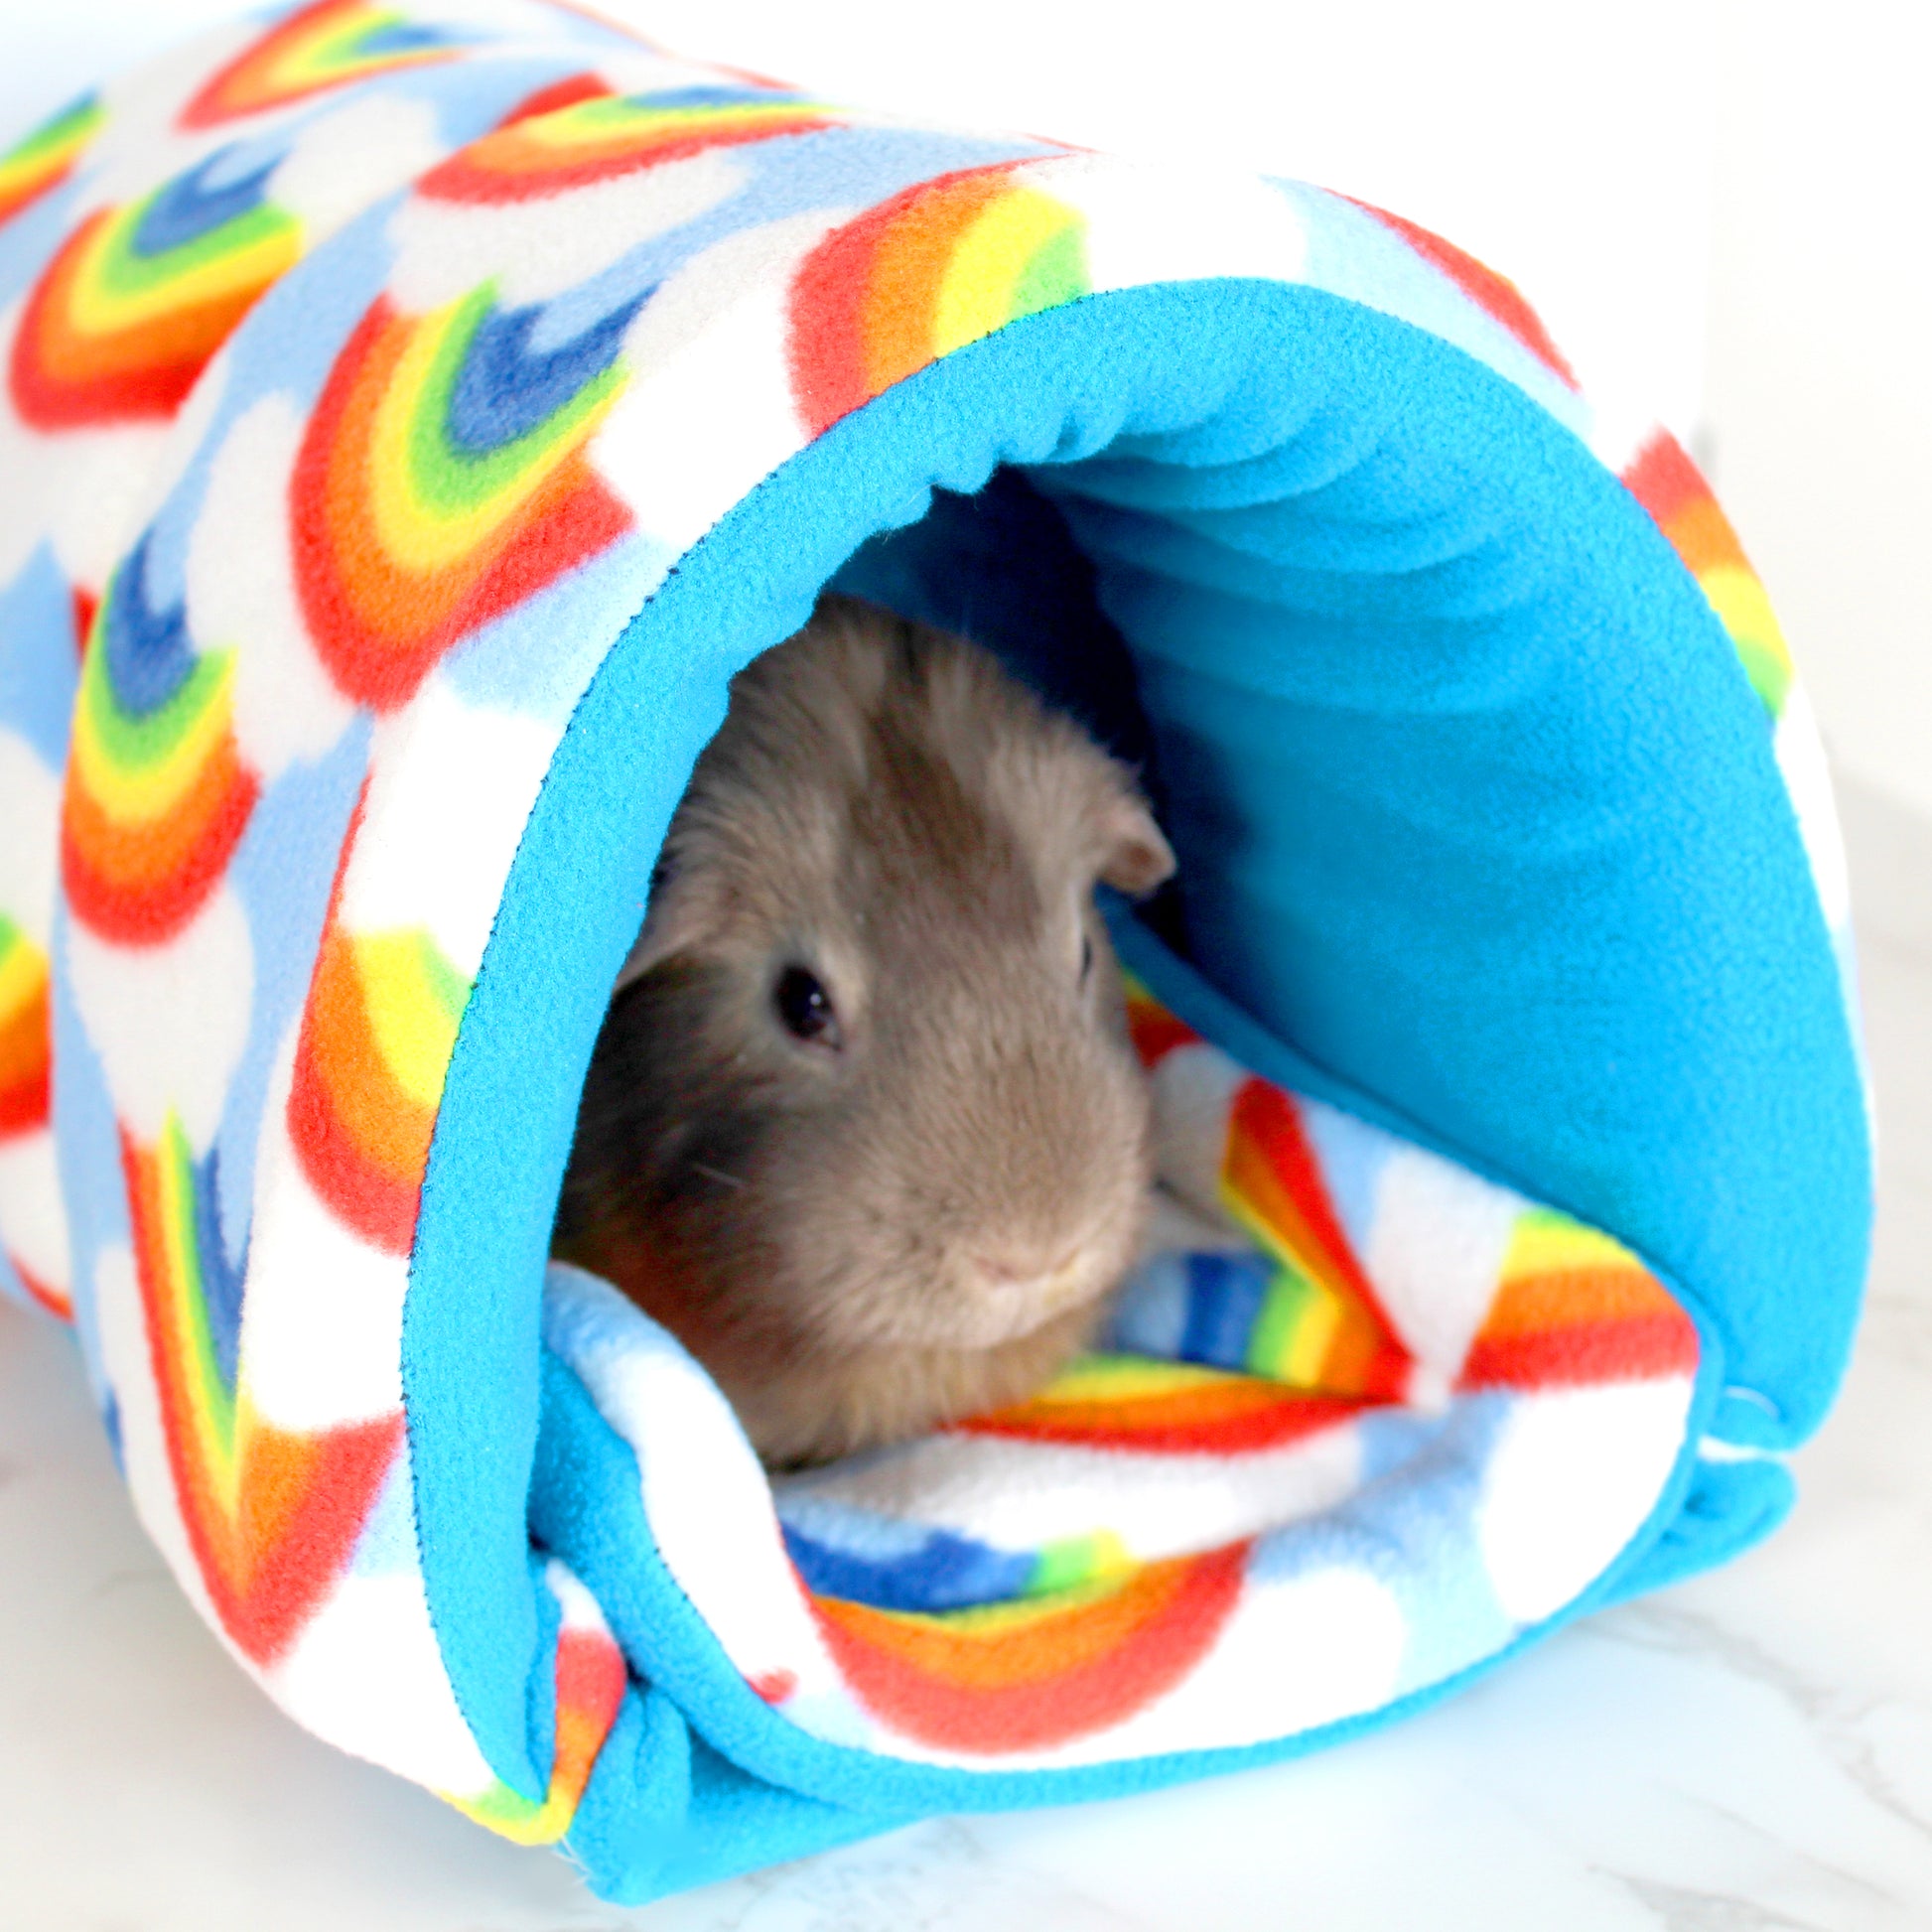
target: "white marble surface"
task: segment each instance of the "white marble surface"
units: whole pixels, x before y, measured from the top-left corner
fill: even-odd
[[[1870,1042],[1881,1107],[1882,1214],[1869,1313],[1842,1405],[1798,1462],[1803,1501],[1782,1534],[1726,1571],[1576,1627],[1458,1700],[1401,1727],[1311,1760],[1133,1800],[1011,1817],[944,1821],[626,1914],[597,1903],[559,1860],[496,1842],[427,1796],[300,1734],[241,1678],[195,1619],[130,1518],[65,1337],[40,1318],[0,1310],[0,1927],[6,1932],[1220,1932],[1234,1928],[1505,1932],[1840,1932],[1932,1926],[1932,828],[1857,796],[1850,801]]]

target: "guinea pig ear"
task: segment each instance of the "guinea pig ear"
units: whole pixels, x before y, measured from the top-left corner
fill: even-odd
[[[1102,809],[1103,854],[1098,877],[1107,885],[1136,898],[1151,893],[1177,869],[1173,853],[1144,800],[1123,773],[1112,786]]]
[[[662,870],[653,878],[644,922],[614,984],[614,997],[668,959],[697,945],[711,930],[709,897]]]

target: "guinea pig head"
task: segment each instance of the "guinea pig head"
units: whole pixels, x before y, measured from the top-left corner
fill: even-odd
[[[620,983],[587,1088],[565,1220],[604,1228],[579,1246],[734,1387],[773,1357],[801,1362],[869,1351],[997,1349],[1098,1301],[1125,1270],[1139,1233],[1150,1169],[1147,1090],[1127,1040],[1119,979],[1093,894],[1098,881],[1140,895],[1170,875],[1173,858],[1127,771],[967,642],[829,597],[808,628],[751,665],[734,683],[728,721],[701,759],[669,836],[640,939]]]

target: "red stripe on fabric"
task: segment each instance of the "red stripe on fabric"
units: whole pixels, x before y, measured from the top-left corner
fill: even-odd
[[[533,157],[527,167],[515,165],[506,154],[493,166],[486,147],[461,152],[421,179],[417,191],[427,198],[446,203],[492,206],[551,197],[702,154],[819,130],[840,124],[826,112],[801,109],[794,114],[762,117],[759,121],[671,133],[624,143],[620,136],[574,160]]]
[[[1687,453],[1668,432],[1660,430],[1644,444],[1621,476],[1621,481],[1660,526],[1668,523],[1690,504],[1714,497],[1711,488]]]
[[[28,1267],[17,1254],[9,1250],[7,1258],[30,1298],[47,1312],[66,1322],[72,1322],[73,1311],[70,1296]]]
[[[1155,1003],[1130,999],[1127,1010],[1131,1043],[1143,1064],[1150,1071],[1175,1049],[1198,1043],[1199,1035],[1172,1013]]]
[[[1255,1377],[1164,1397],[1071,1403],[1044,1401],[972,1418],[952,1426],[953,1433],[1135,1452],[1221,1456],[1278,1449],[1344,1426],[1375,1403],[1361,1398],[1291,1392]]]
[[[1401,236],[1422,257],[1449,279],[1574,392],[1579,388],[1577,378],[1533,308],[1511,281],[1436,233],[1364,201],[1343,197]]]
[[[535,90],[507,110],[496,124],[499,129],[593,99],[611,97],[615,90],[596,72],[587,70],[563,78]]]
[[[891,383],[878,380],[871,361],[875,328],[895,338],[893,380],[926,363],[930,353],[908,354],[903,345],[928,324],[933,288],[957,229],[1003,189],[1017,162],[1003,162],[937,175],[908,187],[827,234],[808,254],[795,273],[790,297],[787,349],[794,398],[809,435],[816,436]],[[935,224],[925,237],[926,272],[910,286],[894,286],[882,316],[872,314],[881,251],[901,227],[920,228]]]
[[[51,989],[43,966],[32,996],[0,1026],[0,1142],[45,1128],[51,1109],[52,1020]]]
[[[813,1598],[816,1619],[843,1677],[862,1704],[899,1733],[943,1748],[987,1754],[1047,1747],[1119,1724],[1178,1684],[1210,1649],[1241,1594],[1249,1544],[1240,1542],[1193,1558],[1147,1566],[1119,1589],[1096,1602],[1044,1613],[1035,1628],[983,1637],[949,1629],[941,1619],[908,1617],[835,1599]],[[989,1681],[990,1647],[997,1647],[1000,1661]]]
[[[234,1512],[224,1507],[212,1472],[198,1459],[194,1396],[186,1369],[188,1301],[194,1286],[175,1277],[169,1259],[161,1160],[122,1132],[122,1158],[151,1370],[158,1395],[165,1446],[183,1527],[214,1612],[231,1641],[256,1665],[270,1665],[285,1651],[345,1568],[403,1439],[401,1411],[314,1434],[289,1433],[258,1421],[231,1449],[239,1461]]]
[[[62,881],[69,908],[90,931],[113,942],[132,946],[160,944],[182,930],[216,890],[249,822],[260,788],[253,772],[239,762],[231,734],[226,734],[171,813],[128,825],[109,816],[82,786],[71,767],[64,790],[61,832]]]
[[[1478,1339],[1469,1352],[1456,1385],[1461,1392],[1497,1387],[1531,1390],[1644,1380],[1696,1372],[1699,1358],[1695,1329],[1681,1313],[1666,1313],[1631,1319],[1577,1323],[1541,1331]]]
[[[71,608],[73,617],[75,653],[77,658],[83,658],[91,635],[99,602],[98,598],[77,585],[70,589]]]
[[[1357,1257],[1329,1197],[1316,1156],[1303,1128],[1300,1110],[1290,1094],[1253,1075],[1238,1090],[1231,1115],[1231,1134],[1247,1136],[1282,1183],[1319,1251],[1315,1259],[1326,1262],[1338,1280],[1370,1315],[1392,1346],[1395,1328]]]

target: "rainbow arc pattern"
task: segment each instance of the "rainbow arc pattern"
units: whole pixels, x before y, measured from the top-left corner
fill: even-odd
[[[519,306],[482,269],[463,295],[418,313],[387,285],[355,290],[317,356],[294,470],[276,480],[303,644],[362,729],[394,721],[468,646],[587,578],[647,530],[597,458],[633,378],[637,276]],[[208,73],[178,112],[173,160],[49,243],[4,352],[10,405],[38,437],[174,422],[210,360],[313,241],[276,198],[264,124],[288,130],[362,83],[425,87],[488,37],[366,0],[317,0],[286,15]],[[1000,1453],[1078,1454],[1175,1466],[1291,1457],[1412,1401],[1423,1379],[1324,1173],[1309,1102],[1253,1077],[1234,1086],[1219,1167],[1219,1204],[1252,1245],[1237,1265],[1194,1257],[1175,1358],[1118,1352],[1087,1357],[1034,1400],[957,1425],[956,1441]],[[1220,1643],[1253,1587],[1254,1541],[1144,1559],[1099,1519],[1032,1549],[998,1550],[953,1537],[954,1598],[913,1604],[911,1573],[790,1536],[817,1637],[876,1735],[986,1762],[1099,1736],[1177,1693]],[[389,1484],[407,1479],[402,1410],[282,1429],[251,1398],[239,1350],[247,1230],[223,1227],[219,1160],[171,1116],[154,1139],[120,1125],[115,1149],[172,1495],[211,1610],[235,1648],[269,1678],[346,1587]],[[194,637],[180,583],[148,532],[102,583],[66,586],[82,644],[58,832],[66,916],[109,957],[149,962],[184,935],[227,884],[275,783],[237,726],[236,688],[249,639]],[[1092,292],[1102,218],[1036,186],[1013,159],[944,171],[862,206],[782,270],[766,385],[801,443],[956,348]],[[353,1251],[392,1271],[411,1254],[437,1117],[472,983],[431,919],[354,924],[351,869],[380,861],[365,784],[297,971],[286,1103],[260,1127]],[[577,56],[412,186],[451,233],[625,202],[594,191],[714,153],[745,175],[741,227],[759,224],[760,170],[795,142],[843,156],[864,123],[813,96],[719,72],[716,83],[621,95]],[[1695,1374],[1698,1342],[1688,1315],[1634,1256],[1601,1233],[1525,1202],[1452,1392],[1509,1402]],[[554,1755],[546,1790],[447,1793],[471,1817],[519,1842],[550,1843],[567,1832],[628,1685],[623,1656],[581,1590],[557,1584]],[[1660,432],[1622,476],[1700,585],[1773,721],[1791,686],[1790,654],[1734,533],[1684,452]],[[0,1151],[51,1130],[54,960],[0,904]],[[1363,209],[1433,277],[1457,291],[1567,391],[1576,378],[1519,290],[1450,244],[1387,212]],[[89,96],[0,158],[0,224],[79,182],[108,110]],[[1144,1063],[1208,1044],[1139,990],[1129,1013]],[[799,1682],[787,1667],[753,1684],[781,1713]],[[35,1298],[64,1312],[67,1285],[27,1279]]]
[[[246,1657],[264,1667],[282,1658],[349,1562],[403,1442],[401,1409],[318,1432],[289,1432],[262,1419],[235,1378],[241,1287],[224,1255],[211,1158],[197,1161],[179,1121],[171,1118],[158,1141],[148,1146],[123,1133],[123,1159],[140,1290],[174,1489],[197,1565],[222,1628]]]
[[[292,1145],[311,1185],[343,1222],[380,1252],[406,1257],[412,1244],[436,1112],[471,985],[424,926],[353,933],[340,919],[344,881],[361,830],[361,804],[345,846],[298,1039],[286,1120]]]
[[[380,74],[452,61],[462,48],[445,30],[411,21],[403,9],[364,4],[364,0],[317,0],[293,12],[210,75],[181,110],[180,123],[185,130],[201,130],[288,106]]]
[[[49,119],[0,158],[0,226],[5,224],[68,179],[105,121],[105,113],[96,95],[88,94]]]
[[[299,592],[324,611],[318,654],[350,698],[374,712],[404,704],[452,643],[611,543],[629,517],[584,463],[583,450],[623,382],[616,351],[628,309],[560,356],[524,352],[536,313],[502,316],[486,288],[443,316],[401,317],[378,303],[345,350],[305,451],[327,536],[346,533],[350,565],[372,553],[375,569],[339,571],[312,545],[300,554]],[[242,1657],[271,1675],[345,1585],[384,1491],[400,1470],[400,1409],[314,1431],[282,1429],[254,1405],[237,1356],[243,1278],[221,1235],[216,1154],[199,1154],[176,1117],[152,1143],[123,1127],[119,1149],[140,1307],[173,1496],[211,1612]],[[60,813],[62,891],[70,916],[102,942],[140,954],[177,940],[226,879],[263,791],[234,728],[235,647],[197,641],[176,589],[163,600],[145,537],[99,590],[71,587],[81,668]],[[211,356],[308,245],[302,226],[271,194],[282,151],[237,138],[122,206],[94,209],[51,250],[5,350],[9,399],[28,426],[47,435],[175,418]],[[285,1129],[297,1165],[326,1207],[377,1252],[407,1254],[436,1111],[469,985],[424,926],[353,932],[336,914],[356,832],[349,830],[299,1031]],[[389,10],[329,0],[290,15],[206,82],[179,118],[194,133],[283,110],[367,77],[447,64],[463,51],[453,36]],[[547,1844],[566,1832],[628,1678],[602,1619],[577,1607],[566,1613],[554,1653],[554,1751],[548,1789],[535,1799],[500,1783],[450,1800],[506,1837]],[[52,1069],[48,955],[0,907],[0,1143],[49,1134]],[[106,116],[93,99],[64,113],[0,161],[0,221],[17,214],[71,177]],[[33,1296],[65,1316],[68,1297],[9,1257]],[[580,72],[557,83],[578,100],[602,88]],[[568,103],[529,98],[508,119]]]
[[[266,198],[273,163],[229,179],[217,153],[129,207],[90,213],[60,248],[30,293],[12,347],[8,376],[11,398],[25,421],[44,432],[173,416],[208,360],[259,297],[301,257],[304,239],[299,221]]]
[[[148,600],[145,547],[138,547],[117,572],[93,621],[72,727],[62,816],[62,878],[72,915],[101,937],[128,945],[149,945],[175,937],[198,913],[219,884],[251,815],[260,785],[237,750],[232,725],[233,650],[198,653],[189,638],[181,606],[156,609]]]
[[[407,317],[379,299],[343,350],[311,418],[291,486],[298,587],[317,648],[345,695],[381,713],[405,703],[451,645],[595,556],[629,529],[629,512],[590,467],[585,450],[624,385],[620,344],[629,311],[621,309],[556,351],[534,351],[529,344],[540,311],[502,309],[488,283],[431,315]]]
[[[457,154],[424,177],[419,192],[429,201],[499,207],[549,198],[708,152],[840,126],[845,116],[808,96],[767,88],[737,86],[697,86],[631,96],[592,96],[539,115],[519,114],[512,122]]]
[[[883,1724],[921,1744],[970,1755],[1046,1748],[1116,1725],[1166,1695],[1205,1655],[1241,1597],[1250,1545],[1246,1540],[1187,1555],[1138,1563],[1104,1529],[1017,1558],[945,1534],[869,1572],[863,1554],[830,1550],[788,1525],[787,1542],[809,1588],[820,1627],[852,1694]],[[1251,1075],[1237,1087],[1227,1114],[1220,1172],[1223,1206],[1254,1241],[1266,1281],[1217,1265],[1198,1271],[1184,1336],[1212,1336],[1210,1361],[1115,1355],[1084,1357],[1032,1401],[952,1426],[955,1436],[1146,1456],[1229,1458],[1289,1449],[1404,1402],[1415,1367],[1342,1227],[1295,1095]],[[1564,1215],[1525,1204],[1502,1260],[1494,1295],[1456,1378],[1456,1391],[1531,1394],[1694,1375],[1700,1350],[1690,1317],[1626,1248]],[[1139,985],[1130,983],[1130,1029],[1146,1064],[1206,1043]],[[905,1607],[923,1562],[942,1588],[976,1581],[986,1597],[952,1608]]]
[[[1090,290],[1082,215],[1064,203],[1014,177],[1020,163],[1003,163],[939,176],[906,189],[827,236],[804,261],[793,282],[788,349],[794,391],[808,430],[815,435],[921,366],[1012,322],[1075,299]]]
[[[330,1591],[352,1566],[355,1551],[397,1466],[405,1432],[401,1408],[321,1431],[291,1431],[274,1426],[258,1413],[236,1371],[241,1282],[224,1255],[212,1157],[197,1161],[178,1120],[171,1119],[152,1146],[123,1135],[123,1159],[134,1232],[137,1274],[175,1493],[196,1563],[220,1627],[248,1660],[267,1670],[285,1657]],[[628,1682],[623,1658],[601,1620],[565,1613],[553,1656],[554,1745],[547,1791],[533,1800],[498,1780],[482,1794],[444,1794],[474,1820],[521,1844],[553,1844],[566,1832]]]
[[[1795,673],[1790,651],[1766,592],[1707,482],[1675,439],[1660,429],[1643,445],[1621,479],[1656,523],[1697,582],[1727,634],[1761,703],[1774,721],[1780,716]]]
[[[1002,1753],[1041,1748],[1114,1725],[1178,1684],[1209,1649],[1241,1594],[1247,1546],[1235,1544],[1200,1555],[1138,1566],[1125,1575],[1070,1585],[1042,1595],[938,1614],[884,1610],[827,1596],[812,1599],[819,1628],[849,1687],[870,1712],[909,1738],[955,1751]]]
[[[48,956],[13,918],[0,911],[0,1142],[45,1127],[49,1119],[51,1095],[51,982]]]

